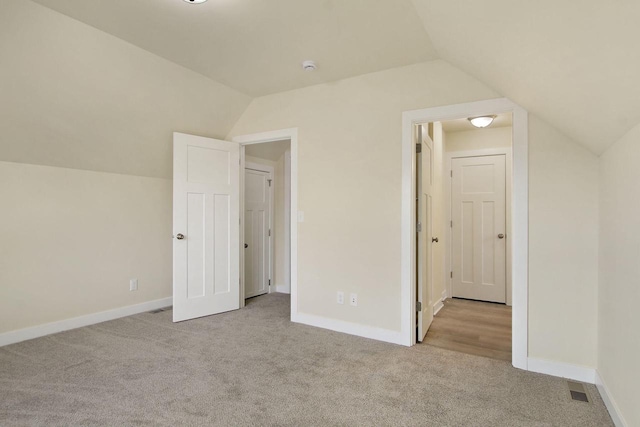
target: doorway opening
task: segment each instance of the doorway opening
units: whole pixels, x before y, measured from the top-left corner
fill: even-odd
[[[250,290],[255,296],[266,290],[291,293],[291,320],[296,322],[297,308],[297,222],[290,220],[297,211],[297,128],[235,137],[233,142],[174,132],[173,225],[173,321],[178,322],[239,309],[245,306],[245,217],[245,174],[253,172],[252,180],[263,183],[263,205],[253,203],[253,212],[262,210],[264,215],[257,214],[255,222],[251,217],[252,226],[262,222],[261,231],[267,234],[251,233],[259,249],[254,257],[261,261],[251,271],[255,287]],[[256,162],[245,165],[246,146],[286,141],[290,155],[279,155],[284,166],[269,168]],[[271,191],[266,192],[270,179],[272,187],[282,183],[282,198],[290,201],[278,210],[279,216],[270,215],[271,207],[277,207],[276,202],[271,203]],[[276,243],[276,231],[280,231],[282,248],[287,255],[282,257],[282,268],[272,267],[273,261],[277,261],[277,247],[272,250]],[[282,277],[280,288],[273,280]],[[252,190],[260,193],[260,185],[255,185]],[[267,279],[266,285],[260,282],[260,278]],[[268,240],[269,229],[274,239]],[[283,221],[277,229],[278,218]],[[264,144],[263,149],[274,149]],[[273,191],[274,197],[280,193]]]
[[[503,360],[511,360],[511,314],[510,245],[511,225],[512,113],[504,113],[495,116],[491,125],[481,128],[473,126],[467,118],[432,122],[416,125],[416,190],[417,212],[416,292],[419,304],[416,341],[443,348]]]
[[[254,144],[243,147],[244,153],[244,241],[242,242],[244,258],[244,300],[274,292],[290,294],[290,194],[290,168],[291,162],[290,139]]]
[[[250,274],[256,275],[253,268],[256,265],[247,252],[251,247],[244,248],[244,243],[251,244],[247,242],[248,234],[256,229],[254,219],[253,226],[248,220],[253,214],[247,215],[247,209],[251,210],[250,201],[252,196],[248,194],[246,174],[248,170],[269,170],[268,166],[273,167],[273,180],[270,187],[273,198],[273,214],[271,220],[271,238],[268,239],[271,252],[269,262],[271,284],[267,281],[267,291],[262,290],[262,294],[276,292],[290,295],[291,305],[291,321],[297,321],[297,217],[293,214],[297,212],[297,172],[298,168],[297,157],[297,129],[293,128],[234,137],[233,141],[240,145],[241,191],[240,239],[243,244],[240,259],[240,308],[246,305],[246,298],[252,296],[246,292],[253,289]]]
[[[486,340],[497,342],[499,358],[509,358],[515,367],[527,369],[528,202],[527,113],[509,100],[498,99],[408,112],[403,114],[403,207],[402,248],[403,330],[409,346],[429,338],[428,329],[434,326],[433,337],[441,340],[433,344],[443,346],[442,331],[457,323],[468,337],[473,335],[456,315],[463,316],[476,327],[481,327],[483,315],[489,323],[502,322],[506,328],[496,331],[487,326],[484,331],[496,336],[474,338],[484,346]],[[483,115],[497,115],[494,125],[474,132],[468,118]],[[453,316],[448,325],[437,324]],[[460,343],[460,335],[449,340]]]

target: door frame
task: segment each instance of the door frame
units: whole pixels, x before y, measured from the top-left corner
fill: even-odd
[[[286,140],[290,140],[290,174],[289,178],[290,188],[290,208],[289,212],[290,224],[289,230],[290,238],[290,275],[291,297],[291,321],[297,321],[298,305],[297,299],[298,293],[297,279],[298,275],[298,224],[293,218],[297,218],[298,204],[298,128],[293,128],[286,129],[236,136],[231,140],[240,144],[240,167],[244,172],[245,166],[245,146],[249,145]],[[244,241],[244,174],[242,172],[240,186],[241,191],[240,198],[240,240]],[[244,255],[242,250],[240,254],[240,286],[241,294],[240,307],[245,307],[244,292]]]
[[[512,249],[511,258],[512,272],[512,363],[514,367],[527,370],[528,366],[528,186],[528,112],[505,97],[489,100],[409,111],[403,112],[402,123],[402,188],[401,211],[401,334],[404,344],[410,346],[415,345],[416,303],[415,275],[416,261],[415,251],[416,245],[415,231],[416,227],[415,198],[415,172],[414,125],[490,114],[513,113],[512,166],[513,170],[511,207],[512,211],[512,226],[511,237]]]
[[[271,166],[258,163],[245,161],[245,166],[243,170],[246,176],[246,169],[268,173],[272,185],[269,186],[269,193],[268,197],[269,201],[269,222],[268,226],[271,231],[271,235],[269,236],[268,251],[268,257],[269,261],[268,266],[269,270],[268,274],[270,283],[273,285],[268,287],[268,293],[271,293],[275,291],[274,269],[275,257],[275,244],[274,246],[275,239],[273,234],[274,224],[274,201],[275,177],[274,168]],[[245,290],[244,287],[241,291],[241,297],[245,296]],[[241,196],[245,197],[244,187],[241,191]],[[241,248],[245,247],[242,240],[240,243]],[[241,219],[241,224],[244,224],[244,218]],[[244,283],[244,278],[242,278],[240,282]],[[244,238],[244,232],[240,233]],[[241,217],[243,217],[244,213],[241,213]],[[241,151],[245,148],[241,147]],[[244,203],[242,203],[243,209],[244,207]]]
[[[450,152],[445,154],[443,169],[444,178],[443,182],[444,186],[443,196],[446,217],[450,222],[452,219],[452,178],[450,173],[445,173],[452,170],[452,160],[462,158],[479,157],[499,155],[505,155],[506,189],[505,201],[506,235],[506,258],[505,262],[506,270],[506,306],[512,306],[512,278],[511,273],[512,253],[511,234],[512,188],[512,149],[509,147]],[[445,227],[445,240],[446,244],[445,253],[445,271],[452,271],[453,244],[451,227]],[[445,274],[445,287],[448,299],[452,297],[452,278]]]

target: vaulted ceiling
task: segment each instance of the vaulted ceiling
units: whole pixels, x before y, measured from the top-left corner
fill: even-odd
[[[180,0],[35,0],[36,2],[86,23],[251,96],[259,96],[415,63],[437,58],[421,21],[409,0],[213,0],[200,4],[190,4]],[[302,73],[301,62],[310,59],[317,62],[318,70],[313,73]]]
[[[544,119],[598,155],[640,121],[640,50],[636,47],[640,36],[640,2],[632,0],[569,0],[565,1],[459,0],[211,0],[199,6],[175,0],[33,0],[43,5],[86,23],[251,96],[259,96],[433,59],[442,58],[470,74]],[[301,72],[300,63],[307,58],[317,61],[319,68],[314,74]]]

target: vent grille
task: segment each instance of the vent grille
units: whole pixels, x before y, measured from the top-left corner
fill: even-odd
[[[170,307],[166,307],[150,311],[149,313],[152,314],[157,314],[166,311],[172,310],[172,306],[168,306]]]
[[[571,381],[567,382],[571,398],[576,401],[585,402],[589,403],[589,399],[585,388],[583,384]]]

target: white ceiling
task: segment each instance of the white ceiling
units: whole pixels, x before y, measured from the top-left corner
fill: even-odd
[[[277,141],[266,143],[247,145],[245,148],[245,155],[273,161],[278,161],[290,146],[290,140],[284,140],[282,141]]]
[[[432,41],[441,57],[534,113],[598,155],[640,121],[640,50],[637,45],[640,38],[640,1],[634,0],[603,1],[599,0],[540,0],[534,1],[488,0],[479,1],[463,0],[412,0],[421,16]]]
[[[442,123],[443,130],[446,132],[460,132],[465,131],[478,130],[478,128],[474,127],[468,120],[467,118],[462,118],[460,119],[444,121]],[[494,121],[490,126],[490,128],[508,127],[512,126],[512,114],[510,113],[498,114]]]
[[[543,119],[596,154],[600,154],[640,120],[640,51],[637,47],[640,34],[640,0],[602,0],[542,0],[534,1],[492,0],[211,0],[198,6],[177,0],[33,0],[38,3],[77,19],[251,96],[269,94],[437,58],[446,60]],[[320,69],[313,73],[301,72],[300,63],[307,58],[317,60]]]
[[[201,4],[190,4],[180,0],[33,0],[43,5],[109,33],[251,96],[258,96],[341,79],[432,59],[437,57],[420,19],[409,0],[213,0]],[[319,69],[312,73],[302,72],[301,62],[308,59],[316,60]]]

